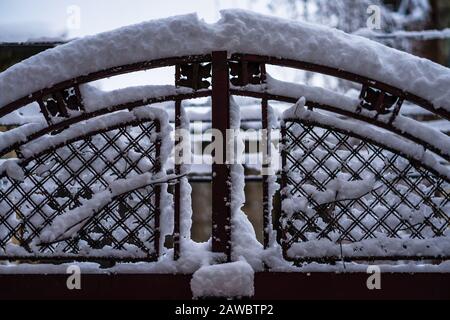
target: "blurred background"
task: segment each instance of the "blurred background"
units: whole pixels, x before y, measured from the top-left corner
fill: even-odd
[[[446,0],[242,0],[197,0],[193,1],[177,0],[156,1],[152,0],[39,0],[0,0],[0,72],[37,53],[84,36],[91,35],[148,20],[195,12],[201,18],[211,23],[220,19],[220,9],[241,8],[279,17],[325,25],[375,40],[391,47],[429,59],[445,66],[450,66],[450,1]],[[200,241],[206,241],[210,235],[211,189],[210,184],[210,168],[200,167],[194,169],[191,176],[193,207],[193,239]],[[92,84],[106,91],[129,86],[147,84],[173,84],[175,71],[167,67],[160,70],[154,70],[115,77]],[[282,72],[274,67],[269,74],[282,80],[299,82],[331,89],[350,95],[358,94],[359,89],[346,82],[320,75],[291,70]],[[244,209],[255,227],[258,238],[262,239],[262,196],[261,177],[258,169],[247,167],[246,202]],[[0,119],[0,131],[8,130],[41,117],[38,110],[26,107],[18,113]],[[407,115],[420,120],[446,133],[450,132],[449,122],[431,118],[421,108],[409,108]],[[208,99],[194,102],[188,107],[207,116],[210,103]],[[368,20],[379,15],[379,22],[368,26]],[[251,107],[256,101],[246,100],[238,103]]]

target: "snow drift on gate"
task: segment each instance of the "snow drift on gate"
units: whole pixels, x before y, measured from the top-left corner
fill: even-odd
[[[273,56],[297,60],[329,66],[378,80],[412,93],[432,102],[436,107],[450,111],[450,70],[437,64],[385,46],[367,39],[325,27],[307,23],[297,22],[262,15],[242,10],[226,10],[221,12],[221,18],[216,24],[208,24],[192,14],[151,21],[80,39],[44,52],[12,67],[0,75],[0,108],[33,92],[50,87],[54,84],[96,71],[128,64],[162,58],[198,54],[205,54],[215,50],[226,50],[231,53],[235,52]]]

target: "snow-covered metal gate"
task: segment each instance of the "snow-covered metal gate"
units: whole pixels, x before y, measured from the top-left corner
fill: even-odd
[[[266,81],[265,64],[272,64],[320,72],[351,80],[363,82],[360,104],[354,113],[307,99],[306,106],[297,104],[283,122],[282,216],[277,231],[287,259],[299,260],[340,260],[345,249],[345,259],[361,258],[421,259],[448,255],[420,250],[416,255],[400,254],[410,252],[404,239],[429,239],[428,247],[435,247],[434,238],[444,236],[448,230],[448,180],[444,165],[438,165],[423,152],[431,150],[448,162],[450,158],[448,150],[443,149],[426,135],[416,135],[413,128],[395,126],[404,99],[420,102],[427,110],[432,108],[411,94],[403,93],[398,97],[399,90],[359,76],[300,62],[261,56],[214,52],[208,55],[164,59],[106,70],[80,77],[32,94],[2,108],[1,116],[34,101],[38,102],[48,124],[33,124],[11,130],[4,135],[12,138],[2,146],[2,155],[15,150],[19,158],[17,162],[8,162],[3,166],[2,211],[2,248],[16,244],[25,250],[16,255],[2,255],[3,259],[56,259],[65,257],[86,259],[155,260],[159,251],[160,185],[169,181],[149,181],[147,186],[112,195],[114,201],[102,203],[102,207],[91,204],[94,193],[108,189],[112,181],[141,175],[150,170],[156,173],[161,172],[161,150],[162,138],[160,120],[156,110],[145,111],[141,106],[168,100],[176,101],[176,127],[181,129],[181,104],[184,99],[212,96],[213,127],[225,132],[229,127],[229,95],[237,95],[261,98],[262,128],[268,128],[268,101],[296,102],[299,97],[276,94],[281,85],[272,79]],[[111,104],[97,110],[86,110],[79,87],[81,83],[127,72],[170,65],[176,65],[175,91],[157,96],[136,96],[134,100]],[[213,250],[231,255],[230,236],[229,181],[229,165],[213,164]],[[264,245],[268,247],[272,220],[269,205],[268,176],[263,176],[264,192]],[[180,213],[180,184],[175,182],[174,205],[175,260],[179,255]],[[88,215],[68,224],[58,217],[71,209],[70,215],[87,200],[83,210],[99,210],[92,218]],[[374,239],[376,235],[388,237],[374,246],[385,249],[372,254],[357,246],[348,248],[350,243]],[[312,110],[325,110],[367,123],[367,127],[358,127],[344,119],[334,120]],[[310,248],[323,245],[326,254],[316,256]],[[130,255],[113,252],[124,250],[128,243],[132,247]],[[181,176],[181,165],[176,165],[174,182]],[[396,254],[390,254],[390,243],[397,249]],[[110,247],[112,252],[100,252],[104,246]],[[376,132],[375,126],[392,132]],[[45,235],[48,228],[54,229],[51,236]],[[446,111],[434,112],[448,118]],[[400,137],[410,140],[415,144],[409,144]],[[143,217],[140,210],[149,210]],[[80,248],[81,241],[87,248]]]
[[[450,191],[449,184],[450,138],[401,115],[401,110],[408,101],[443,119],[450,120],[450,111],[404,89],[329,65],[265,55],[250,54],[232,48],[228,51],[203,50],[203,54],[153,59],[105,68],[99,67],[69,79],[63,74],[49,87],[29,84],[30,91],[0,103],[0,119],[31,103],[37,103],[46,121],[21,126],[2,134],[0,156],[15,152],[18,159],[5,161],[1,166],[0,211],[0,259],[10,261],[102,261],[107,264],[122,261],[157,261],[164,250],[164,236],[173,235],[173,260],[178,260],[183,253],[183,238],[189,237],[189,230],[183,230],[183,197],[186,172],[180,163],[168,168],[169,151],[174,147],[169,137],[171,128],[167,116],[150,105],[173,100],[175,130],[185,127],[182,100],[212,97],[212,127],[224,133],[231,128],[230,96],[244,96],[259,99],[262,129],[270,129],[269,105],[273,100],[295,105],[283,114],[281,123],[282,154],[280,217],[272,216],[273,178],[267,175],[262,176],[263,191],[264,249],[269,249],[278,243],[282,249],[284,259],[298,263],[314,261],[325,262],[367,260],[446,260],[450,258]],[[211,251],[225,254],[226,261],[233,261],[231,197],[230,164],[213,163],[212,168],[212,232]],[[266,73],[268,65],[314,72],[361,84],[360,99],[352,99],[331,91],[275,80]],[[89,82],[118,75],[168,66],[175,67],[175,86],[149,86],[108,93],[89,86]],[[161,230],[161,221],[173,214],[173,228]],[[168,192],[168,185],[174,185],[173,195]]]

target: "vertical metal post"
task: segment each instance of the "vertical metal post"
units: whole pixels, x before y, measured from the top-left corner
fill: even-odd
[[[223,139],[223,159],[219,159],[215,158],[212,167],[212,251],[218,253],[224,253],[228,262],[231,260],[231,210],[230,206],[231,200],[231,186],[230,167],[225,163],[226,155],[226,132],[230,127],[230,108],[229,77],[229,70],[226,51],[212,52],[212,127],[221,132]],[[219,160],[220,164],[215,162]]]
[[[181,207],[181,181],[177,181],[175,185],[174,196],[174,230],[173,238],[174,252],[174,260],[178,260],[180,256],[180,231]],[[176,142],[181,143],[179,135],[179,131],[181,128],[181,100],[175,100],[175,137]],[[175,155],[176,164],[175,165],[175,173],[177,176],[181,175],[181,164],[179,164],[179,159],[177,162],[177,155]]]
[[[271,167],[270,162],[270,149],[271,137],[269,132],[268,115],[268,101],[266,97],[261,100],[262,120],[262,125],[263,133],[261,139],[261,148],[264,148],[263,153],[262,175],[263,185],[263,242],[264,248],[269,248],[270,233],[271,229],[270,227],[272,223],[271,218],[271,213],[269,203],[269,180],[268,171]],[[266,69],[264,64],[261,64],[261,83],[266,83]]]
[[[263,153],[262,175],[263,185],[263,232],[264,238],[263,240],[264,248],[268,248],[270,235],[271,215],[269,204],[269,181],[268,170],[270,169],[270,165],[268,159],[270,156],[270,135],[268,129],[268,102],[266,98],[264,98],[261,103],[262,109],[262,128],[263,130],[261,139],[261,147],[264,148]]]
[[[174,256],[174,260],[178,260],[180,258],[180,254],[181,250],[180,243],[181,229],[180,231],[181,211],[181,182],[177,181],[175,185],[174,192],[174,223],[173,238]],[[182,125],[181,122],[181,108],[182,100],[175,100],[175,143],[180,143],[179,131]],[[177,156],[182,156],[175,154],[175,173],[177,176],[181,175],[181,165]],[[176,87],[181,77],[181,69],[180,65],[175,65],[175,83]]]
[[[161,188],[158,184],[154,186],[155,200],[155,220],[154,224],[155,226],[154,239],[154,243],[155,255],[157,259],[160,254],[161,237],[160,228],[161,201]],[[161,160],[161,138],[158,138],[156,144],[156,152],[155,156],[156,158],[156,162],[154,168],[154,173],[159,173],[162,167]],[[156,132],[160,133],[161,129],[161,125],[159,121],[156,121]]]

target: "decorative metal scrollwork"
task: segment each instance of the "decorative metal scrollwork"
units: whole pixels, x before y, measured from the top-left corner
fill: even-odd
[[[176,85],[178,86],[191,88],[195,90],[207,89],[211,86],[211,82],[207,79],[211,78],[211,70],[212,68],[211,63],[189,63],[176,66],[177,71],[176,78]]]
[[[232,61],[229,62],[231,79],[231,83],[235,86],[245,86],[249,84],[257,85],[263,83],[265,79],[263,79],[263,65],[259,63],[255,62],[241,61],[236,62]]]
[[[40,106],[41,111],[45,117],[48,122],[51,122],[51,118],[58,117],[69,117],[70,111],[83,111],[84,109],[82,102],[81,95],[78,87],[71,87],[64,89],[51,93],[42,97],[38,102]]]
[[[372,87],[364,85],[361,92],[360,96],[361,102],[359,107],[360,111],[363,108],[371,111],[375,111],[379,114],[387,114],[391,113],[397,115],[398,115],[400,109],[403,102],[403,99],[399,97]]]

